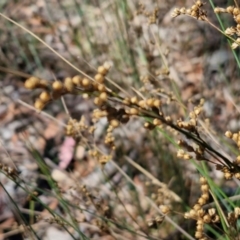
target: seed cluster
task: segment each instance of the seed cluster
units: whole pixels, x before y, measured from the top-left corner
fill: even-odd
[[[148,18],[148,22],[149,24],[153,24],[157,23],[157,21],[159,13],[159,8],[157,7],[156,6],[152,12],[146,10],[146,8],[144,4],[140,3],[139,6],[138,10],[137,11],[137,15],[141,15],[141,14]]]
[[[18,176],[18,171],[15,169],[5,164],[0,163],[0,169],[3,173],[4,172],[5,175],[15,180],[16,180],[16,179]]]
[[[93,150],[94,149],[88,151],[89,156],[91,156],[97,159],[98,163],[103,166],[112,159],[112,155],[106,155],[101,153],[95,149]]]
[[[25,81],[25,87],[28,89],[35,89],[39,88],[43,90],[39,96],[35,101],[34,105],[36,109],[41,110],[51,101],[59,98],[64,95],[69,93],[74,94],[81,92],[85,93],[85,95],[91,93],[96,92],[98,96],[94,99],[94,103],[99,106],[103,104],[107,99],[107,92],[106,88],[104,84],[105,76],[108,72],[110,67],[109,64],[105,64],[102,66],[98,66],[97,73],[94,77],[95,82],[88,78],[77,75],[72,78],[70,77],[65,78],[63,82],[59,80],[55,80],[55,81],[51,83],[45,80],[35,77],[31,77]]]
[[[208,201],[209,199],[209,186],[207,182],[206,178],[202,177],[200,179],[201,191],[202,193],[200,197],[197,201],[197,202],[190,211],[186,212],[184,216],[187,219],[191,219],[196,220],[196,227],[195,238],[198,239],[204,240],[209,239],[205,236],[204,229],[204,224],[215,223],[219,222],[220,221],[220,217],[217,213],[215,208],[211,208],[207,210],[204,210],[203,207]]]
[[[66,129],[66,134],[67,136],[71,136],[76,139],[81,136],[83,132],[88,131],[91,135],[93,131],[92,127],[86,124],[86,121],[84,116],[82,116],[80,120],[81,121],[78,121],[75,119],[70,118],[67,124]]]
[[[204,103],[204,99],[201,99],[199,105],[195,107],[194,106],[194,111],[190,112],[189,115],[189,119],[190,119],[189,121],[185,121],[179,120],[177,121],[177,125],[181,128],[183,128],[194,132],[195,131],[196,131],[198,117],[201,112],[202,112]]]
[[[153,219],[147,221],[148,225],[148,227],[153,229],[157,229],[159,226],[164,220],[164,216],[158,216],[154,218],[151,218]]]
[[[231,226],[237,226],[237,220],[239,220],[240,216],[240,209],[239,207],[235,207],[233,211],[234,212],[229,212],[227,218],[228,221]]]
[[[185,8],[185,7],[178,9],[180,8],[175,8],[172,14],[172,17],[176,17],[183,14],[188,15],[195,18],[199,20],[205,21],[207,19],[207,15],[205,10],[202,9],[203,5],[204,5],[202,1],[198,0],[189,8]]]
[[[227,13],[231,14],[236,24],[237,25],[229,27],[225,30],[225,34],[235,37],[235,39],[231,46],[232,48],[233,49],[234,49],[240,46],[240,37],[239,39],[240,33],[240,11],[239,7],[229,6],[226,8],[220,8],[218,7],[214,9],[215,13]]]
[[[188,153],[195,153],[195,159],[198,160],[206,160],[204,156],[204,148],[201,146],[197,146],[199,147],[195,148],[188,143],[187,141],[183,140],[179,140],[178,143],[179,147],[181,147],[181,149],[179,149],[177,153],[177,157],[185,160],[189,160],[193,158],[194,157]],[[187,121],[177,120],[177,124],[180,128],[185,129],[191,132],[198,134],[197,124],[198,122],[198,118],[201,112],[203,111],[204,99],[201,99],[199,105],[195,106],[193,111],[189,113],[189,120]],[[186,149],[186,151],[182,149],[182,148]]]
[[[238,155],[235,160],[234,162],[233,160],[231,167],[226,166],[220,167],[222,166],[218,166],[216,167],[224,173],[225,180],[226,179],[228,180],[234,178],[232,177],[237,177],[235,178],[240,179],[240,155]],[[225,136],[228,138],[233,140],[236,144],[239,150],[240,150],[240,131],[237,133],[233,133],[230,131],[226,131]]]

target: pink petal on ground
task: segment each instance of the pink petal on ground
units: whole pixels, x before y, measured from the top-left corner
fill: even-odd
[[[61,147],[60,146],[59,155],[59,168],[62,169],[66,169],[69,164],[71,161],[73,157],[74,153],[74,148],[76,144],[75,140],[71,137],[66,137]]]

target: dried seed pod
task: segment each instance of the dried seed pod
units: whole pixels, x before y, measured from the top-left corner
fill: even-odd
[[[161,101],[159,99],[155,99],[153,103],[153,106],[159,108],[161,105]]]
[[[106,75],[108,71],[108,69],[103,66],[99,66],[97,70],[98,73],[104,75]]]
[[[64,85],[65,89],[69,92],[72,92],[74,88],[74,84],[73,83],[72,78],[68,77],[64,79]]]
[[[138,102],[138,100],[136,96],[135,96],[131,98],[131,103],[133,104],[137,104]]]
[[[240,21],[240,14],[239,14],[235,17],[235,20],[239,25]]]
[[[139,113],[138,109],[134,108],[130,108],[129,110],[129,114],[132,115],[137,115]]]
[[[204,230],[204,226],[202,224],[198,224],[196,227],[196,230],[199,231],[203,231]]]
[[[117,119],[112,119],[110,122],[110,124],[113,128],[117,128],[119,125],[120,124],[118,120]]]
[[[106,91],[106,87],[102,84],[98,84],[98,87],[97,88],[99,92],[105,92]]]
[[[200,177],[200,182],[203,186],[203,184],[207,184],[207,179],[203,177]]]
[[[45,104],[42,100],[38,98],[38,99],[35,100],[34,107],[38,110],[42,110],[44,108]]]
[[[225,136],[229,138],[232,138],[232,134],[233,135],[231,131],[226,131]]]
[[[25,88],[30,89],[32,89],[37,88],[40,82],[40,79],[36,77],[32,76],[34,77],[31,77],[25,81]]]
[[[204,198],[200,197],[198,200],[198,203],[202,206],[206,204],[206,200]]]
[[[98,106],[101,106],[103,104],[103,100],[98,97],[94,98],[94,104]]]
[[[212,208],[208,209],[208,213],[212,218],[215,214],[216,216],[216,209],[215,208]]]
[[[102,74],[98,73],[97,73],[94,78],[98,83],[103,83],[104,81],[104,76]]]
[[[203,216],[203,221],[206,223],[210,223],[211,222],[211,218],[209,214],[205,214],[207,215]]]
[[[232,6],[228,6],[226,9],[228,13],[233,14],[234,7]]]
[[[102,92],[99,96],[99,97],[102,101],[106,101],[107,99],[107,93],[106,92]]]
[[[160,120],[156,118],[156,119],[153,120],[153,124],[156,126],[157,126],[161,125],[161,121]]]
[[[193,207],[194,210],[197,211],[201,209],[201,206],[199,204],[195,204]]]
[[[57,91],[61,91],[63,88],[63,83],[62,82],[57,80],[58,81],[54,81],[52,84],[52,86],[53,90]]]
[[[202,184],[201,186],[201,190],[204,194],[205,193],[209,191],[209,186],[206,184]]]
[[[199,0],[198,1],[197,0],[195,4],[199,7],[202,7],[203,5],[203,3]]]
[[[159,206],[159,207],[163,214],[166,214],[170,212],[170,207],[165,205],[163,205]]]
[[[149,100],[148,98],[146,102],[149,107],[152,107],[154,102],[154,99],[153,98],[149,98]]]
[[[195,238],[200,239],[203,237],[203,232],[201,231],[196,231],[195,234]]]
[[[81,86],[82,80],[81,76],[77,75],[73,77],[72,80],[73,84],[77,86]]]
[[[51,96],[49,92],[45,91],[44,91],[40,94],[39,99],[40,99],[45,103],[49,101],[51,98]]]
[[[233,15],[236,16],[236,15],[240,14],[240,9],[236,7],[234,7],[233,11]]]
[[[145,100],[142,100],[138,101],[138,106],[144,109],[148,106],[146,106],[146,101]]]
[[[88,87],[90,84],[90,80],[87,78],[83,78],[82,83],[83,88],[84,87]]]

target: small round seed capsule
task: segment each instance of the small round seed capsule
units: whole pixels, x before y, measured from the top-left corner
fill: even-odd
[[[198,204],[200,204],[202,206],[206,204],[206,200],[204,198],[200,197],[198,200]]]
[[[146,102],[149,107],[152,107],[154,102],[154,99],[153,98],[149,98],[149,100],[148,98]]]
[[[40,94],[39,99],[41,100],[45,103],[49,101],[51,98],[51,96],[49,92],[45,91],[44,91]]]
[[[112,119],[110,122],[110,124],[113,128],[117,128],[119,125],[120,124],[118,120],[117,119]]]
[[[203,216],[203,221],[206,223],[210,223],[211,222],[211,218],[209,214],[207,214]]]
[[[35,104],[34,102],[34,107],[38,110],[42,110],[43,109],[45,104],[44,103],[41,99],[36,99]]]
[[[199,239],[203,237],[203,232],[201,231],[196,231],[195,236],[195,238]]]
[[[240,14],[240,9],[236,7],[234,7],[233,11],[233,15],[235,15],[235,16],[239,14]]]
[[[105,92],[106,91],[106,87],[102,84],[99,84],[97,88],[99,92]]]
[[[89,86],[90,82],[90,80],[86,78],[83,78],[82,82],[82,86],[87,87]]]
[[[141,100],[139,101],[138,102],[138,106],[142,108],[146,108],[146,101],[145,100]]]
[[[203,177],[200,177],[200,182],[203,186],[203,184],[207,184],[207,179]]]
[[[232,6],[228,6],[226,9],[228,13],[233,14],[234,7]]]
[[[138,109],[134,108],[130,108],[129,113],[131,115],[137,115],[139,113]]]
[[[131,98],[131,103],[133,104],[137,104],[138,102],[138,100],[136,96]]]
[[[65,89],[69,92],[72,92],[74,88],[74,84],[73,83],[72,78],[68,77],[64,79],[64,85]]]
[[[153,106],[157,108],[159,108],[161,105],[161,101],[159,99],[155,99],[153,103]]]
[[[205,192],[207,193],[203,193],[201,197],[207,201],[208,199],[209,201],[209,193]]]
[[[108,71],[108,69],[107,69],[103,66],[99,66],[97,70],[98,73],[104,75],[106,75]]]
[[[104,76],[101,74],[99,73],[95,75],[94,79],[99,83],[103,83],[104,81]]]
[[[82,78],[78,75],[77,75],[73,77],[72,80],[73,84],[77,85],[75,86],[80,86],[82,81]]]
[[[94,104],[98,106],[101,106],[103,104],[103,100],[98,97],[97,96],[94,100]]]
[[[156,126],[161,125],[161,121],[160,120],[156,118],[156,119],[153,120],[153,124]]]
[[[33,89],[37,87],[40,82],[40,79],[36,77],[30,77],[30,78],[26,80],[25,84],[25,88],[29,89]]]
[[[233,135],[231,131],[226,131],[225,136],[229,138],[232,138],[232,134]]]
[[[106,101],[107,99],[107,93],[106,92],[102,92],[99,96],[99,97],[102,101]]]
[[[63,89],[63,83],[62,82],[57,80],[58,81],[54,81],[52,84],[52,88],[57,91],[59,91]]]
[[[89,98],[89,94],[87,93],[85,93],[82,95],[83,99],[88,99]]]
[[[170,209],[169,207],[165,205],[163,205],[159,206],[159,207],[163,214],[165,214],[169,213]]]
[[[240,14],[239,14],[235,17],[235,21],[237,22],[238,25],[240,22]]]

